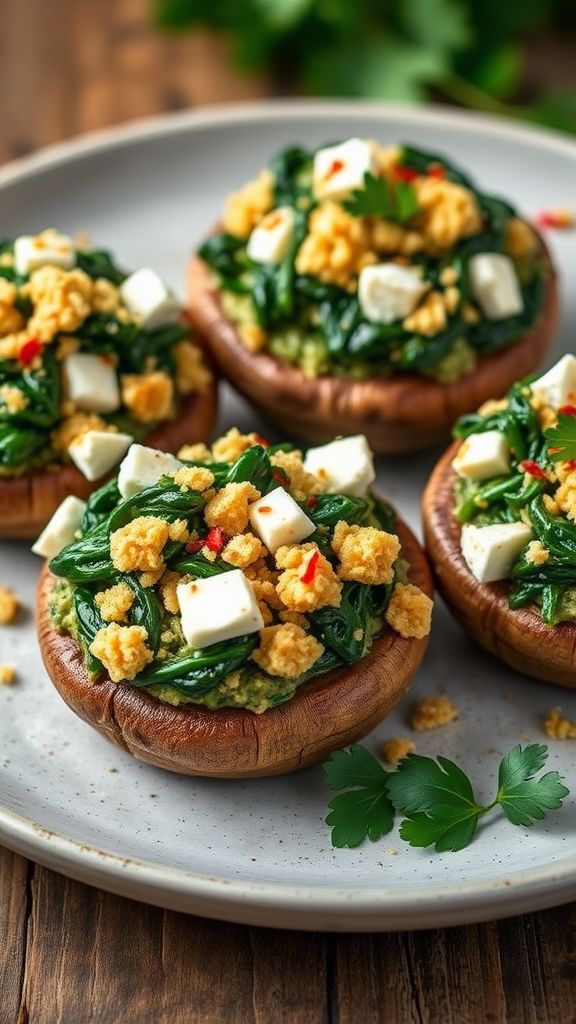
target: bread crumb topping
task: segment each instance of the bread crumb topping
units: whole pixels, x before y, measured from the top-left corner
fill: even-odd
[[[424,731],[438,728],[451,722],[459,717],[459,711],[455,704],[445,695],[440,695],[435,697],[420,699],[413,707],[410,723],[412,728],[417,731]]]

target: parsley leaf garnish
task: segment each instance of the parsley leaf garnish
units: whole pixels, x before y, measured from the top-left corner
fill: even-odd
[[[401,181],[391,185],[384,177],[376,177],[367,171],[364,176],[364,187],[353,191],[352,198],[343,203],[346,210],[354,216],[376,216],[400,223],[408,221],[418,210],[418,204],[415,191],[410,183]]]
[[[499,771],[499,786],[497,801],[511,823],[516,825],[531,826],[534,821],[543,819],[547,811],[558,809],[562,806],[562,801],[569,793],[557,771],[549,772],[535,780],[534,775],[543,768],[548,756],[547,746],[534,744],[522,749],[519,745],[513,748],[502,760]]]
[[[357,744],[346,751],[335,752],[324,767],[326,780],[331,788],[346,790],[330,801],[327,823],[332,826],[332,844],[337,847],[356,847],[368,838],[374,841],[392,829],[395,810],[406,816],[400,826],[400,837],[414,847],[434,846],[436,852],[458,851],[470,844],[476,834],[480,818],[498,806],[512,824],[526,827],[543,818],[548,811],[558,809],[569,792],[557,771],[551,771],[535,779],[547,760],[549,750],[544,745],[532,744],[524,748],[517,744],[502,760],[499,768],[498,791],[494,800],[484,806],[477,802],[469,778],[453,761],[440,756],[433,758],[411,754],[401,761],[395,773],[387,773],[367,749]]]
[[[552,461],[576,459],[576,416],[568,413],[559,412],[558,420],[555,426],[547,429],[544,431],[546,439],[548,443],[548,453]]]
[[[337,847],[357,847],[367,838],[374,842],[391,830],[394,820],[394,809],[388,797],[386,786],[388,775],[369,751],[361,745],[354,745],[347,751],[335,751],[324,767],[325,779],[330,788],[347,790],[329,801],[330,812],[325,821],[332,826],[332,846]]]

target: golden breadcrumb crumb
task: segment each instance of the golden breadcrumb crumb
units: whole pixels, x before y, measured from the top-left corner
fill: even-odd
[[[302,452],[297,450],[287,452],[279,451],[270,457],[271,464],[283,470],[290,477],[290,489],[297,500],[303,500],[307,497],[320,494],[325,490],[325,484],[315,475],[304,469]]]
[[[477,307],[472,302],[468,301],[463,303],[461,312],[463,321],[470,325],[476,325],[481,319],[481,315]]]
[[[146,571],[141,573],[139,577],[139,581],[142,587],[149,588],[156,586],[164,572],[164,564],[163,562],[159,569],[152,571]]]
[[[431,291],[408,317],[402,323],[404,330],[428,337],[434,336],[445,328],[447,321],[445,302],[441,293],[436,291]]]
[[[446,266],[441,271],[439,275],[439,281],[442,286],[447,287],[455,285],[459,278],[459,272],[455,266]]]
[[[416,179],[414,183],[419,210],[416,221],[421,227],[427,251],[433,254],[452,248],[459,239],[479,232],[482,227],[481,214],[474,194],[467,187],[445,179],[438,179],[428,176],[423,176]]]
[[[121,305],[121,301],[119,288],[106,278],[98,278],[94,280],[92,299],[92,311],[100,313],[116,313]]]
[[[514,260],[521,260],[534,255],[538,248],[538,239],[533,229],[522,219],[515,217],[510,217],[506,223],[504,239],[504,250],[506,254]]]
[[[100,611],[102,618],[107,622],[113,621],[118,622],[124,622],[128,613],[131,608],[135,598],[134,590],[125,582],[120,583],[96,594],[94,600]]]
[[[259,559],[264,557],[268,554],[267,550],[260,540],[252,534],[248,533],[244,533],[233,536],[221,552],[221,556],[223,560],[230,564],[240,568],[248,567]]]
[[[145,645],[149,635],[143,626],[121,626],[114,622],[98,630],[89,648],[90,653],[101,662],[113,682],[119,682],[123,680],[132,680],[148,664],[153,660],[153,652]]]
[[[24,324],[24,319],[14,304],[17,297],[17,289],[15,285],[4,277],[0,277],[0,335],[5,335],[20,331]]]
[[[174,476],[174,481],[183,491],[192,490],[202,492],[209,488],[214,482],[215,478],[213,473],[208,468],[193,466],[189,467],[185,466],[178,470]]]
[[[422,590],[412,584],[405,584],[397,583],[390,599],[385,615],[386,622],[402,636],[409,639],[415,638],[422,639],[430,633],[433,602]]]
[[[277,592],[284,606],[291,610],[301,612],[310,612],[316,609],[327,606],[340,607],[342,584],[336,575],[330,563],[320,552],[316,544],[308,543],[299,545],[281,546],[276,553],[276,565],[284,570],[277,581]],[[310,579],[303,580],[309,573]]]
[[[55,353],[57,360],[62,361],[68,356],[77,352],[81,346],[81,340],[71,335],[63,335],[58,338],[56,345]]]
[[[576,521],[576,471],[572,471],[566,477],[563,483],[557,489],[554,495],[554,499],[557,504],[570,520]]]
[[[551,515],[555,516],[560,514],[560,508],[558,504],[552,496],[545,493],[542,497],[543,503],[547,512]]]
[[[382,756],[385,761],[391,765],[395,765],[409,754],[415,752],[415,745],[412,740],[398,737],[393,737],[383,743],[381,750]]]
[[[176,344],[173,349],[176,371],[176,385],[179,392],[184,396],[194,392],[201,393],[207,393],[213,378],[211,372],[204,362],[203,355],[199,347],[187,339]]]
[[[301,245],[296,256],[296,272],[301,275],[311,275],[324,282],[338,285],[349,290],[355,287],[357,278],[361,270],[366,266],[377,262],[377,254],[370,249],[370,233],[366,218],[351,216],[342,205],[331,200],[323,200],[311,213],[308,225],[308,233]]]
[[[190,536],[187,521],[184,519],[177,519],[169,525],[169,539],[173,542],[186,543]]]
[[[232,536],[245,531],[249,522],[248,507],[251,502],[258,500],[260,493],[250,482],[228,483],[210,499],[205,508],[204,513],[205,522],[210,527],[220,526],[227,535]]]
[[[442,297],[446,311],[451,315],[455,313],[459,305],[461,293],[458,287],[448,286],[442,294]]]
[[[12,385],[5,384],[0,387],[0,405],[4,405],[9,414],[14,415],[24,410],[30,402],[21,389]]]
[[[175,571],[167,570],[160,579],[159,584],[159,588],[162,601],[166,610],[172,614],[177,614],[179,611],[179,604],[177,596],[177,587],[182,578],[181,574]]]
[[[79,328],[90,314],[94,283],[88,275],[79,269],[66,270],[53,266],[43,266],[32,272],[29,282],[20,289],[21,294],[32,301],[33,311],[27,325],[28,334],[44,343],[51,342],[58,333],[72,333]]]
[[[159,570],[164,566],[162,550],[169,537],[169,524],[162,518],[151,516],[142,516],[136,518],[110,535],[110,550],[112,561],[116,569],[121,572],[128,572],[139,570],[146,572]]]
[[[75,440],[88,431],[116,432],[116,427],[108,423],[96,414],[90,413],[76,412],[64,419],[61,423],[52,433],[51,437],[54,448],[59,452],[65,452]]]
[[[555,740],[576,739],[576,723],[563,715],[561,708],[557,707],[550,710],[545,717],[543,721],[544,731],[549,738]]]
[[[238,325],[237,330],[244,344],[248,351],[256,353],[261,351],[265,348],[268,338],[268,334],[260,325],[253,323],[243,323]]]
[[[0,663],[0,685],[11,686],[15,684],[16,680],[16,671],[14,667],[4,663]]]
[[[459,710],[445,694],[430,698],[423,698],[415,704],[412,711],[410,723],[412,728],[417,731],[431,730],[449,723],[459,717]]]
[[[173,399],[174,385],[172,379],[165,373],[161,371],[155,371],[150,373],[125,375],[121,376],[121,385],[122,401],[136,419],[140,422],[147,423],[169,419],[173,413]]]
[[[274,202],[274,178],[269,170],[263,169],[257,178],[248,182],[238,191],[229,195],[226,201],[222,222],[223,230],[240,238],[246,238],[272,207]]]
[[[526,561],[535,565],[542,565],[550,558],[550,551],[538,540],[534,540],[529,543],[526,555]]]
[[[19,600],[14,592],[11,588],[4,586],[0,586],[0,625],[7,625],[14,622],[18,614],[20,608],[20,604]]]
[[[211,458],[211,451],[205,443],[185,444],[177,453],[179,459],[192,462],[201,461],[209,461]]]
[[[306,631],[309,629],[309,620],[301,613],[287,610],[279,611],[278,619],[279,618],[281,622],[292,623],[299,626]]]
[[[341,520],[336,524],[332,541],[332,547],[340,561],[338,575],[341,579],[355,581],[368,585],[378,585],[392,582],[394,575],[393,566],[400,552],[400,543],[397,536],[372,527],[363,527],[356,524],[349,524]]]
[[[482,416],[487,417],[497,412],[502,411],[508,408],[508,398],[498,400],[490,399],[484,402],[478,409],[478,414]]]
[[[244,572],[250,582],[266,625],[273,619],[270,609],[280,610],[284,607],[276,589],[279,573],[269,568],[264,559],[261,558],[245,568]]]
[[[234,463],[243,453],[255,443],[254,438],[255,434],[244,435],[236,428],[231,428],[226,434],[214,441],[212,448],[212,457],[217,461]]]
[[[271,675],[292,678],[296,678],[308,671],[323,653],[324,646],[299,626],[292,623],[285,623],[280,625],[270,626],[260,630],[260,643],[250,656],[262,669]]]
[[[0,338],[0,358],[8,360],[19,358],[20,351],[25,344],[30,340],[30,336],[26,329],[18,332],[12,333]],[[33,363],[31,368],[36,369],[35,364]]]

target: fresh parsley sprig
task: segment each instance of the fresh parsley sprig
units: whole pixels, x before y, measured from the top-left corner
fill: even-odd
[[[576,459],[576,416],[572,413],[559,412],[558,419],[556,425],[544,431],[548,446],[548,454],[553,461]]]
[[[376,177],[367,171],[364,176],[364,188],[353,190],[352,197],[343,204],[346,210],[354,216],[375,216],[399,223],[403,223],[411,219],[418,212],[418,204],[415,191],[411,184],[407,182],[400,181],[392,185],[384,177]]]
[[[548,747],[533,743],[524,748],[517,744],[503,759],[499,766],[498,789],[495,798],[484,806],[476,801],[470,779],[453,761],[440,756],[433,758],[412,754],[402,760],[394,773],[386,772],[369,751],[360,745],[334,753],[324,767],[326,781],[331,788],[345,790],[330,801],[326,821],[332,828],[332,845],[336,847],[357,847],[367,838],[374,841],[392,830],[395,811],[404,815],[399,835],[413,847],[434,847],[436,852],[457,851],[467,847],[476,834],[480,818],[498,806],[512,824],[527,827],[544,818],[548,811],[558,809],[569,792],[557,770],[536,778],[548,758]]]

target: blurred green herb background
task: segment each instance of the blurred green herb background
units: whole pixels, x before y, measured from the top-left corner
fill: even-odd
[[[510,115],[576,133],[576,7],[573,0],[352,0],[209,0],[155,0],[155,20],[164,30],[207,29],[219,30],[230,38],[234,63],[243,70],[267,72],[275,92],[363,98],[401,102],[448,101],[464,107]],[[571,75],[560,87],[546,88],[531,79],[531,55],[542,38],[551,41],[551,60],[554,64],[554,40],[565,50],[572,48]]]

